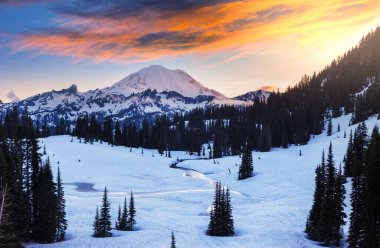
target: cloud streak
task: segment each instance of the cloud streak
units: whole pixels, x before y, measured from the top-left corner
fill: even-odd
[[[276,0],[271,0],[260,2],[256,1],[212,0],[208,1],[194,0],[168,0],[164,1],[154,0],[128,1],[112,0],[108,1],[100,0],[93,1],[85,0],[77,0],[69,3],[65,2],[55,4],[53,8],[57,15],[54,24],[51,28],[16,35],[7,45],[15,51],[33,51],[37,54],[42,54],[72,57],[77,60],[84,60],[88,59],[98,61],[137,62],[194,54],[211,54],[223,51],[232,51],[240,47],[268,40],[292,37],[294,43],[303,44],[317,42],[321,36],[326,37],[331,36],[331,40],[345,28],[353,27],[371,20],[376,17],[380,7],[377,0],[338,1],[326,0],[321,4],[314,1],[303,1],[289,0],[285,5]]]
[[[12,89],[7,95],[8,99],[12,101],[19,101],[20,99],[15,93]]]

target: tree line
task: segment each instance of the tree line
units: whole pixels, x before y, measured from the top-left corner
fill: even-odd
[[[0,186],[3,190],[5,197],[1,207],[2,213],[0,228],[0,247],[21,247],[20,242],[33,240],[40,243],[51,243],[64,240],[67,226],[64,195],[61,178],[60,171],[58,170],[56,182],[54,180],[50,163],[49,158],[43,159],[39,151],[40,149],[36,131],[31,120],[26,111],[20,115],[16,110],[5,117],[5,120],[0,122],[0,176],[1,182]]]
[[[340,169],[337,171],[334,165],[331,144],[329,150],[326,162],[323,154],[321,163],[316,169],[315,188],[313,204],[308,216],[306,227],[306,232],[310,239],[321,242],[321,244],[328,246],[332,245],[339,246],[343,235],[342,225],[344,225],[346,216],[343,210],[344,202],[345,189],[343,185],[346,181],[346,177],[351,178],[352,184],[352,190],[350,194],[351,210],[349,217],[350,221],[348,237],[349,248],[374,247],[378,247],[380,243],[380,183],[379,179],[380,175],[380,135],[378,126],[375,126],[369,138],[365,122],[359,124],[353,133],[351,132],[344,161],[344,172]]]
[[[333,154],[332,144],[330,143],[327,158],[323,152],[321,164],[316,167],[315,188],[313,204],[308,216],[306,224],[306,232],[310,239],[321,242],[323,245],[328,246],[333,245],[338,247],[343,236],[342,227],[345,223],[346,214],[344,212],[344,207],[345,189],[343,185],[345,181],[343,173],[340,168],[337,172],[335,165]]]
[[[368,136],[366,124],[363,121],[356,129],[353,136],[351,133],[345,160],[345,173],[347,177],[351,177],[352,182],[351,203],[352,210],[350,216],[350,223],[348,240],[350,248],[367,247],[378,247],[380,243],[380,182],[379,178],[380,174],[380,136],[378,126],[375,126],[370,137]]]

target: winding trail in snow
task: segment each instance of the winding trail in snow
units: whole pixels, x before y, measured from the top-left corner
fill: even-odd
[[[209,160],[206,158],[199,158],[195,159],[178,159],[170,164],[170,168],[179,169],[184,171],[186,172],[182,175],[185,176],[197,179],[206,180],[207,180],[212,187],[215,188],[216,184],[216,181],[211,178],[208,177],[203,173],[196,170],[184,167],[178,166],[178,164],[179,164],[186,161],[195,160]],[[247,198],[254,198],[246,194],[236,191],[231,190],[230,192],[233,194],[239,195],[243,196]],[[222,187],[227,188],[226,186],[222,185]]]

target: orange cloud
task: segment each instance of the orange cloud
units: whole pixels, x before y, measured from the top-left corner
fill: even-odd
[[[276,87],[267,85],[268,86],[263,86],[259,89],[262,90],[271,92],[277,90]]]
[[[16,51],[32,50],[39,54],[43,54],[72,57],[76,59],[92,59],[96,61],[118,61],[122,62],[143,61],[192,54],[212,54],[222,51],[233,51],[234,55],[226,60],[235,59],[247,53],[261,52],[256,50],[247,51],[246,47],[259,42],[285,39],[289,39],[296,45],[307,45],[322,42],[334,42],[335,38],[343,33],[352,32],[367,25],[377,17],[380,9],[380,3],[376,0],[366,0],[338,1],[334,0],[318,1],[306,1],[290,0],[285,3],[279,0],[257,1],[214,1],[210,5],[201,4],[189,6],[184,3],[180,6],[143,6],[139,5],[127,6],[111,5],[102,12],[97,8],[87,8],[83,11],[63,7],[57,11],[59,18],[55,26],[50,29],[41,31],[37,33],[23,34],[17,36],[8,44]],[[244,46],[244,52],[235,52]]]

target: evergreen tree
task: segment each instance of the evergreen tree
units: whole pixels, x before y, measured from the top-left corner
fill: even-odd
[[[175,237],[173,231],[171,233],[171,246],[169,247],[173,248],[176,248],[176,242]]]
[[[123,208],[120,221],[119,228],[120,230],[127,231],[128,229],[128,215],[129,217],[128,210],[127,201],[126,196],[124,200]]]
[[[128,227],[128,231],[133,231],[136,224],[135,215],[136,217],[136,212],[134,204],[134,201],[133,192],[131,192],[129,204],[129,208],[128,217],[129,217],[127,225]]]
[[[327,136],[331,136],[332,134],[332,120],[330,114],[329,116],[327,130]]]
[[[312,240],[323,242],[323,245],[327,246],[334,245],[339,246],[342,235],[342,227],[345,223],[344,202],[345,193],[344,180],[341,170],[337,173],[334,164],[332,148],[332,144],[330,142],[329,150],[326,162],[325,162],[323,154],[321,165],[316,168],[316,186],[314,194],[314,201],[307,220],[306,227],[306,232]]]
[[[366,182],[365,195],[366,196],[364,201],[365,211],[363,211],[363,247],[378,247],[380,244],[380,179],[379,181],[380,173],[380,136],[379,131],[376,125],[372,132],[371,139],[369,146],[367,155],[368,159],[367,160],[364,174]]]
[[[353,173],[352,174],[353,166],[354,151],[353,148],[353,140],[352,131],[351,131],[348,144],[346,153],[345,157],[344,166],[344,175],[347,177],[352,177]]]
[[[93,225],[93,237],[99,237],[100,233],[99,215],[99,211],[97,206],[96,210],[95,219]]]
[[[326,183],[325,181],[326,188],[325,195],[320,216],[319,231],[321,235],[321,241],[323,241],[324,245],[329,246],[336,236],[334,232],[334,221],[335,213],[334,204],[335,206],[334,199],[334,194],[336,187],[335,179],[336,179],[335,175],[336,173],[333,160],[332,145],[330,142],[329,150],[326,162]]]
[[[322,204],[324,200],[325,190],[325,157],[323,152],[321,164],[316,168],[315,173],[316,174],[315,181],[315,187],[313,203],[312,207],[309,213],[306,225],[306,229],[305,231],[308,235],[310,239],[315,240],[320,240],[321,238],[319,232],[319,220],[322,208]]]
[[[341,231],[341,227],[344,222],[345,215],[343,209],[344,192],[344,188],[342,180],[340,180],[341,176],[337,174],[334,163],[333,157],[332,144],[330,143],[328,156],[326,162],[326,180],[325,184],[326,190],[324,200],[322,206],[322,210],[320,216],[319,228],[319,232],[321,235],[321,240],[324,244],[328,246],[334,243],[335,245],[339,243],[342,236]]]
[[[366,210],[365,206],[366,192],[366,182],[364,174],[364,157],[367,151],[368,146],[367,129],[365,124],[361,123],[355,131],[353,142],[353,150],[354,152],[353,157],[352,174],[353,176],[352,181],[351,204],[352,210],[350,214],[349,241],[350,248],[356,248],[363,247],[364,231],[364,226],[363,222],[364,214]]]
[[[34,236],[36,241],[42,243],[51,243],[56,240],[57,222],[57,196],[56,194],[57,190],[56,185],[53,181],[53,177],[50,165],[49,159],[47,159],[39,174],[38,183],[38,198],[39,200],[37,204],[38,210],[36,226],[36,231]]]
[[[220,211],[221,191],[221,186],[220,182],[216,182],[215,188],[215,192],[214,199],[210,213],[210,220],[207,232],[207,235],[214,236],[216,236],[220,231],[219,232],[220,220],[219,211]]]
[[[232,212],[232,207],[231,202],[229,189],[227,187],[225,198],[225,215],[226,229],[225,234],[226,236],[230,236],[234,235],[234,224]]]
[[[338,172],[335,177],[336,184],[335,186],[334,201],[335,205],[334,207],[335,211],[334,216],[334,226],[335,242],[335,246],[339,246],[340,245],[340,241],[343,236],[342,230],[342,226],[346,223],[345,221],[346,215],[344,211],[344,207],[346,206],[344,202],[346,191],[344,186],[345,178],[340,167],[339,171]]]
[[[253,173],[253,166],[252,153],[248,146],[249,145],[246,145],[242,156],[242,160],[241,164],[239,168],[238,175],[238,180],[242,180],[247,178],[252,177]]]
[[[65,205],[64,193],[62,183],[60,172],[60,170],[58,167],[57,178],[57,213],[56,215],[57,221],[56,240],[57,242],[62,241],[65,239],[65,235],[67,227],[67,222],[66,218]]]
[[[212,236],[234,236],[234,224],[232,214],[232,207],[230,201],[230,195],[228,189],[225,191],[220,182],[216,183],[214,200],[210,214],[210,220],[206,234]]]
[[[7,195],[9,192],[3,188],[1,197],[5,197],[4,200],[4,205],[0,207],[2,207],[2,212],[0,228],[0,247],[3,248],[19,248],[23,247],[20,244],[15,225],[13,219],[13,214],[14,216],[12,204]],[[6,194],[5,196],[3,195]]]
[[[116,230],[120,230],[121,216],[121,207],[119,203],[119,205],[117,219],[115,223],[115,228]]]
[[[100,210],[98,221],[98,235],[95,237],[111,237],[112,233],[110,232],[111,228],[111,224],[110,207],[110,203],[108,199],[108,195],[107,188],[105,187],[103,196],[102,201],[102,206]]]

